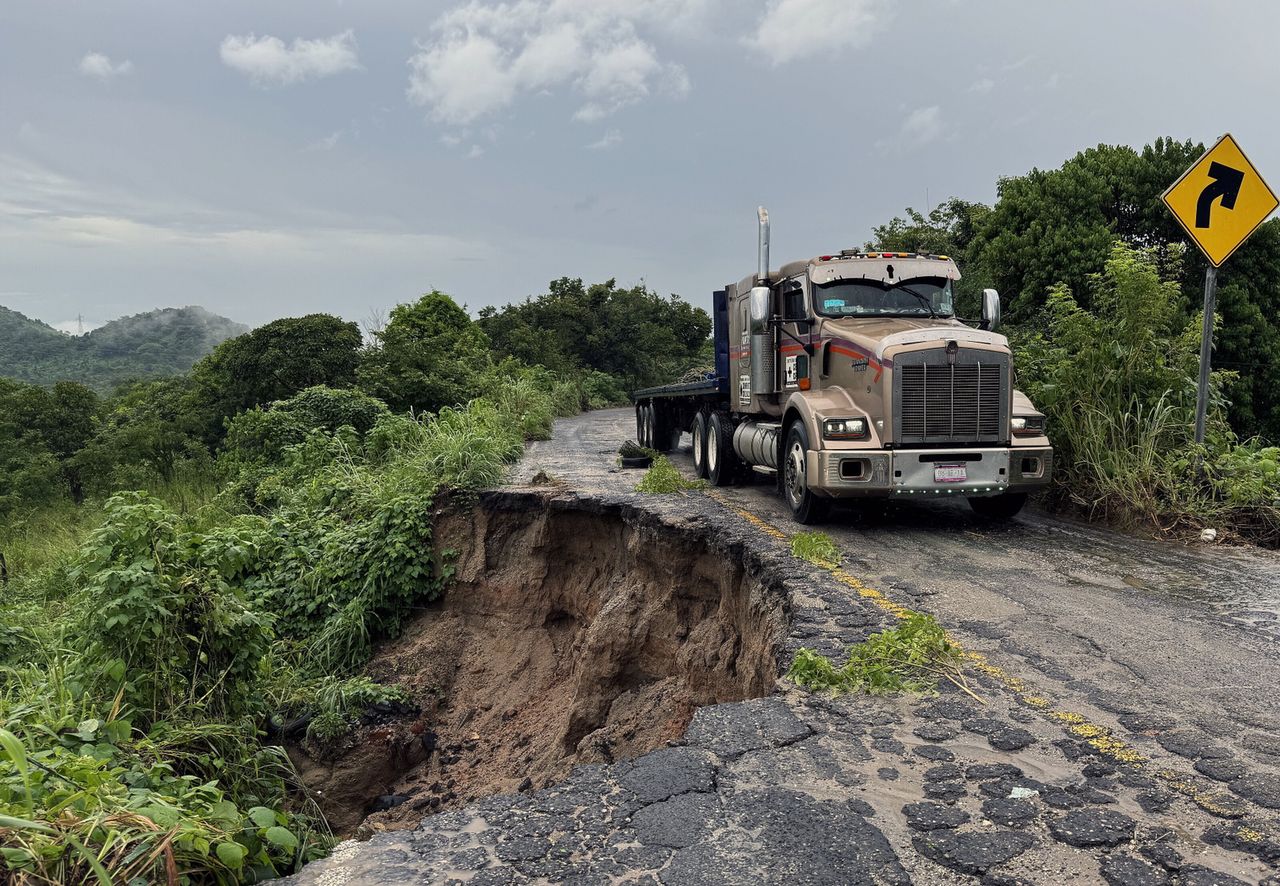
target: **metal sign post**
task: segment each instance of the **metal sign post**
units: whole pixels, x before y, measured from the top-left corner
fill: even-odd
[[[1229,133],[1223,136],[1163,193],[1163,201],[1209,261],[1205,282],[1204,312],[1195,421],[1195,442],[1204,442],[1208,402],[1217,270],[1227,259],[1272,213],[1280,202]]]
[[[1195,442],[1199,444],[1204,443],[1208,400],[1212,343],[1216,294],[1216,284],[1217,268],[1211,264],[1206,271],[1204,301],[1204,311],[1195,420]]]

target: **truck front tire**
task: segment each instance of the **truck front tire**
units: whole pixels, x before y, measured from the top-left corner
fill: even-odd
[[[971,508],[978,516],[993,520],[1007,520],[1012,518],[1021,511],[1027,500],[1027,493],[1011,493],[1007,492],[993,497],[976,497],[968,499]]]
[[[695,414],[691,427],[693,462],[696,476],[703,479],[707,478],[707,417],[705,412],[701,411]]]
[[[795,421],[789,427],[782,456],[781,472],[783,492],[795,520],[805,526],[823,522],[829,511],[830,501],[815,495],[807,486],[806,465],[809,443],[806,430],[802,421]]]
[[[732,444],[733,423],[721,413],[713,413],[707,423],[706,446],[707,477],[714,486],[721,487],[731,485],[738,473],[739,463]]]

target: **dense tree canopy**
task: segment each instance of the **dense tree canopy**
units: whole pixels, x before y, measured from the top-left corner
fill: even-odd
[[[480,379],[490,362],[488,338],[466,312],[446,294],[434,290],[413,303],[399,305],[392,312],[386,327],[375,332],[375,343],[366,354],[359,369],[360,387],[387,403],[394,411],[414,410],[434,412],[445,406],[467,401],[479,392]]]
[[[669,380],[695,363],[712,329],[709,314],[674,295],[665,298],[641,285],[623,289],[613,280],[586,286],[581,279],[561,278],[550,283],[549,293],[498,309],[487,308],[480,312],[479,324],[489,336],[497,353],[564,372],[593,368],[612,375],[628,391]]]
[[[220,345],[194,368],[193,377],[197,390],[198,408],[211,418],[204,432],[211,443],[221,438],[221,417],[234,415],[244,410],[287,398],[304,389],[318,385],[345,387],[354,384],[362,339],[357,325],[326,314],[314,314],[301,317],[277,320]]]

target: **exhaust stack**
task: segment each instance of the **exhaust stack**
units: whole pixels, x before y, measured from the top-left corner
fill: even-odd
[[[767,209],[762,206],[758,206],[759,232],[758,261],[758,283],[766,283],[769,276],[770,229]]]

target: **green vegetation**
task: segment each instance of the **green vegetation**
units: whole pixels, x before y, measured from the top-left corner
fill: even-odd
[[[818,531],[799,532],[792,536],[791,549],[793,556],[806,560],[820,566],[828,567],[838,565],[842,559],[842,554],[829,535]]]
[[[0,376],[39,385],[51,385],[58,381],[75,381],[89,386],[102,395],[109,392],[117,385],[131,379],[167,376],[185,372],[222,341],[247,332],[247,327],[195,307],[164,309],[119,319],[77,338],[11,310],[0,307]]]
[[[498,309],[484,308],[477,323],[485,331],[496,353],[566,374],[581,373],[593,406],[626,404],[628,391],[672,381],[694,365],[710,362],[703,353],[711,331],[710,315],[675,296],[664,298],[642,286],[620,289],[613,280],[585,287],[580,279],[563,278],[552,282],[546,294]]]
[[[445,345],[422,328],[427,344],[414,345],[410,327],[361,352],[353,328],[333,318],[315,316],[277,322],[219,347],[187,376],[124,386],[103,399],[73,382],[46,388],[0,381],[0,551],[8,568],[0,632],[0,861],[19,882],[251,882],[288,872],[325,852],[332,839],[280,745],[286,732],[322,746],[340,743],[372,703],[403,700],[399,689],[374,683],[359,672],[379,642],[397,635],[411,614],[440,595],[452,578],[452,553],[433,543],[433,507],[445,489],[458,494],[498,484],[529,438],[547,438],[555,416],[576,413],[589,398],[581,380],[479,352],[457,392],[435,388],[430,411],[394,410],[356,382],[411,379],[422,368],[423,348]],[[434,293],[430,305],[452,325],[448,340],[483,344],[483,334],[445,296]]]
[[[666,456],[654,453],[653,462],[639,483],[635,487],[636,491],[648,494],[660,494],[683,493],[688,490],[707,488],[709,484],[704,480],[687,480]]]
[[[882,694],[901,692],[926,692],[934,690],[939,679],[945,679],[968,692],[961,670],[963,654],[947,637],[945,632],[931,615],[912,613],[896,627],[872,635],[863,642],[850,647],[846,664],[838,667],[829,659],[807,648],[798,651],[786,676],[796,684],[812,691],[827,691],[837,694],[855,692]]]

